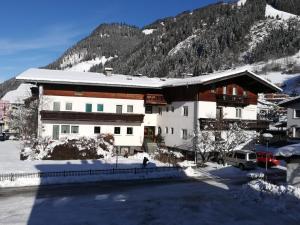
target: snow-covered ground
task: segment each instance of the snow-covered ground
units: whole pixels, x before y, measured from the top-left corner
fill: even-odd
[[[100,57],[102,58],[97,57],[94,59],[82,62],[80,62],[76,64],[72,65],[72,67],[68,67],[64,70],[69,71],[86,72],[88,72],[93,66],[98,65],[100,64],[105,65],[106,62],[111,60],[115,57],[110,57],[106,58],[105,56]]]
[[[287,201],[286,207],[274,210],[277,203],[273,195],[260,196],[261,192],[235,185],[210,180],[206,181],[170,184],[145,184],[126,188],[126,184],[108,187],[99,185],[94,188],[84,187],[75,189],[60,187],[59,191],[52,191],[38,190],[34,193],[22,193],[11,196],[0,195],[0,224],[29,225],[67,224],[78,225],[87,224],[91,225],[98,224],[120,224],[140,225],[144,224],[169,225],[191,225],[195,224],[212,225],[262,225],[266,224],[287,225],[298,225],[300,220],[300,206],[299,201]],[[268,204],[270,201],[273,205]]]
[[[299,16],[297,16],[293,14],[278,10],[267,4],[266,7],[265,13],[265,17],[271,17],[275,18],[277,17],[283,20],[287,20],[298,17]]]

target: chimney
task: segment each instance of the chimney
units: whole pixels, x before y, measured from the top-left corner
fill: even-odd
[[[104,74],[108,76],[112,75],[113,68],[107,67],[105,67],[104,70]]]

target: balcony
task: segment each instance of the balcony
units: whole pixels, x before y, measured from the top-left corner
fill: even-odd
[[[247,130],[254,130],[258,131],[267,130],[269,127],[269,121],[263,120],[249,120],[229,119],[223,119],[216,121],[216,119],[202,118],[200,120],[199,118],[200,124],[200,128],[201,130],[205,129],[205,127],[210,130],[219,130],[217,129],[224,130],[228,130],[230,124],[236,123],[238,124],[240,128]]]
[[[145,104],[148,105],[166,105],[167,103],[163,95],[161,94],[146,94],[145,97]]]
[[[222,94],[223,95],[217,94],[216,97],[216,101],[218,105],[223,106],[246,106],[250,104],[249,98],[245,96],[230,95],[226,95]]]
[[[144,114],[125,114],[107,113],[103,113],[81,112],[59,111],[42,111],[40,112],[41,116],[41,120],[52,121],[64,121],[85,122],[117,122],[136,123],[143,123],[144,118]]]

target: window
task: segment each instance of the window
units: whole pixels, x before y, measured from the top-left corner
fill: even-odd
[[[295,108],[294,113],[294,118],[300,118],[300,110],[296,110]]]
[[[187,140],[187,129],[182,129],[182,138],[183,140]]]
[[[92,104],[88,103],[87,102],[85,109],[86,112],[92,112]]]
[[[127,133],[128,135],[132,135],[133,133],[133,127],[127,127]]]
[[[127,113],[133,113],[133,105],[127,105]]]
[[[216,88],[215,85],[212,85],[211,88],[211,93],[215,93],[216,92]]]
[[[245,156],[247,155],[240,153],[236,153],[235,155],[237,159],[245,159]]]
[[[152,114],[152,106],[146,106],[145,111],[146,114]]]
[[[240,108],[236,108],[236,118],[242,118],[242,109]]]
[[[227,93],[227,87],[225,86],[223,86],[223,95],[226,95]]]
[[[161,127],[158,127],[158,135],[161,135],[162,132]]]
[[[168,134],[168,127],[165,127],[165,133]]]
[[[174,134],[174,128],[172,126],[171,130],[171,134]]]
[[[233,87],[232,91],[232,95],[237,95],[237,88],[235,87]]]
[[[61,133],[64,134],[69,134],[70,132],[70,125],[61,125]]]
[[[94,129],[94,134],[100,134],[101,132],[101,127],[99,126],[95,126]]]
[[[104,107],[103,104],[97,104],[97,112],[103,112],[104,111]]]
[[[65,110],[67,110],[71,111],[72,109],[72,103],[66,103],[65,108]]]
[[[171,106],[171,111],[174,112],[174,106]]]
[[[248,94],[247,91],[244,90],[243,92],[243,96],[245,96],[245,98]]]
[[[160,107],[159,106],[158,111],[159,115],[162,115],[162,108]]]
[[[121,132],[121,128],[119,127],[114,127],[114,134],[120,134]]]
[[[188,106],[184,106],[183,109],[183,114],[184,116],[188,116]]]
[[[60,102],[53,102],[53,111],[60,111]]]
[[[79,126],[71,126],[71,133],[74,134],[78,134],[79,132]]]
[[[116,113],[118,114],[122,114],[122,105],[116,105]]]
[[[166,110],[166,112],[169,112],[169,107],[167,105]]]

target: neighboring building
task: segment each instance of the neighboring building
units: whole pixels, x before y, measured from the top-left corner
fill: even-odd
[[[278,104],[279,106],[286,107],[287,109],[287,133],[290,139],[291,138],[296,139],[300,139],[300,96],[299,96],[286,100],[283,101]]]
[[[23,83],[25,84],[20,84],[18,88],[15,90],[10,91],[5,94],[1,99],[0,104],[0,121],[2,117],[3,126],[3,130],[10,130],[10,132],[15,132],[10,129],[10,118],[9,114],[13,112],[11,111],[17,110],[21,106],[25,104],[25,100],[31,97],[31,92],[32,94],[31,88],[35,85]]]
[[[200,127],[212,122],[218,117],[232,122],[237,121],[246,121],[251,129],[260,129],[267,128],[268,124],[257,121],[257,99],[258,93],[265,93],[281,91],[281,89],[252,72],[235,70],[207,75],[182,79],[152,78],[140,76],[127,76],[123,75],[62,71],[39,69],[29,69],[16,78],[25,82],[36,84],[39,88],[40,114],[38,135],[43,137],[50,136],[54,139],[58,139],[64,137],[95,136],[101,133],[113,133],[115,138],[115,144],[119,149],[133,152],[134,149],[141,149],[146,142],[154,142],[157,134],[163,135],[166,146],[179,149],[188,150],[193,150],[192,136],[200,122]]]
[[[287,94],[281,93],[267,93],[262,95],[264,100],[268,101],[269,102],[275,103],[276,104],[282,101],[289,99],[291,97]]]
[[[0,133],[2,133],[5,129],[5,125],[4,127],[5,122],[3,121],[6,121],[8,108],[9,108],[9,103],[6,101],[0,100]]]

